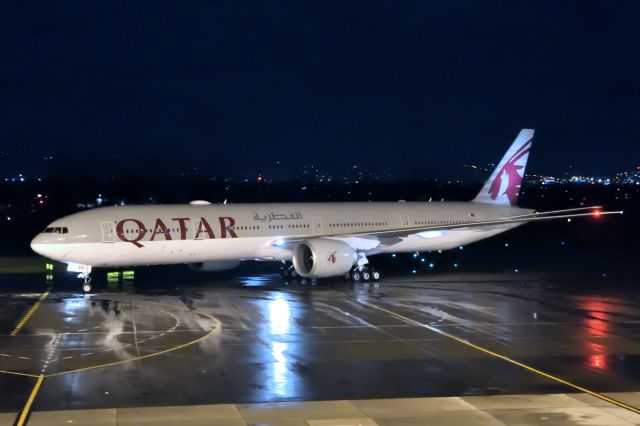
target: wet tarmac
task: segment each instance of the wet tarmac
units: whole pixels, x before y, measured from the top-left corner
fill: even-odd
[[[382,282],[353,284],[335,280],[315,285],[285,284],[277,274],[248,274],[240,272],[225,279],[176,279],[175,274],[135,275],[112,274],[90,297],[76,293],[78,284],[56,275],[47,279],[41,274],[1,275],[0,306],[0,412],[20,412],[40,374],[45,378],[32,407],[34,411],[204,404],[415,397],[538,394],[576,392],[572,384],[600,394],[640,391],[640,321],[639,296],[633,287],[584,283],[562,274],[453,273],[389,277]],[[518,366],[502,356],[523,364]]]

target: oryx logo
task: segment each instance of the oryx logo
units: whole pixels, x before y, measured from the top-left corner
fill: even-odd
[[[510,205],[516,205],[521,183],[524,173],[524,169],[531,146],[531,138],[521,146],[506,162],[498,172],[488,191],[493,201],[502,195],[507,195]]]
[[[337,251],[335,251],[329,255],[327,260],[332,263],[335,264],[337,260],[337,259],[336,255]]]

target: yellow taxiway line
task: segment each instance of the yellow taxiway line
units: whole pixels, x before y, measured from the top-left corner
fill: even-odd
[[[600,393],[588,389],[565,380],[561,378],[524,364],[509,357],[495,352],[448,333],[430,325],[418,322],[395,312],[389,310],[370,303],[365,301],[359,301],[360,303],[384,312],[408,323],[424,328],[484,353],[503,360],[517,366],[570,387],[579,391],[590,395],[640,415],[640,409],[608,397]]]
[[[26,403],[16,424],[16,426],[22,426],[24,425],[34,400],[41,386],[44,379],[44,375],[40,374],[38,377],[35,385]]]
[[[27,312],[24,316],[18,323],[15,328],[10,334],[10,336],[16,336],[40,306],[45,298],[49,295],[50,287],[46,292],[41,295],[39,299]]]

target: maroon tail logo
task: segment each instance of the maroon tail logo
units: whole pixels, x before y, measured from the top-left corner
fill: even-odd
[[[524,166],[517,164],[519,160],[528,155],[531,145],[529,139],[506,162],[497,174],[488,191],[493,201],[503,194],[507,196],[511,205],[516,205],[521,183],[524,173]],[[507,179],[506,186],[502,183],[504,179]]]
[[[336,263],[337,259],[336,255],[337,251],[335,251],[329,255],[328,260],[329,261],[334,264]]]

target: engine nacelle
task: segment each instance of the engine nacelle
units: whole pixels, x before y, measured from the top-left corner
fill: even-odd
[[[194,271],[201,272],[213,272],[218,271],[229,270],[234,268],[238,266],[240,262],[239,260],[223,260],[219,261],[215,261],[194,263],[189,264],[189,268]]]
[[[343,242],[324,238],[317,238],[301,242],[293,248],[293,264],[296,271],[301,277],[320,278],[343,275],[350,270],[357,260],[357,253],[347,244]]]

